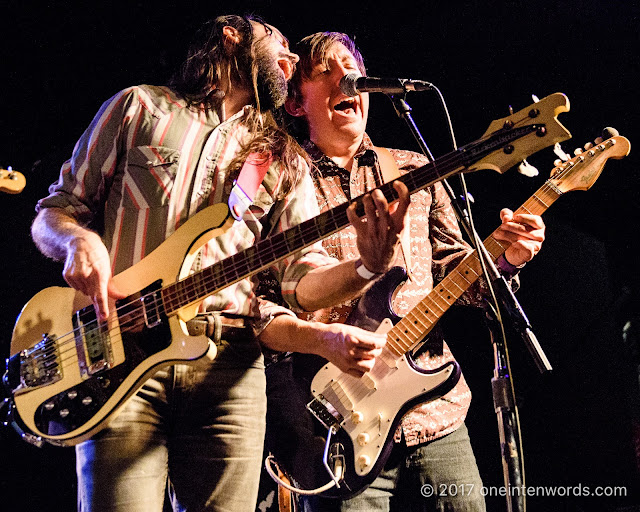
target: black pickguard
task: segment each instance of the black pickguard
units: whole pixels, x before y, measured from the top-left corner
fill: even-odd
[[[151,328],[140,321],[142,313],[139,299],[161,288],[161,282],[157,281],[148,287],[126,298],[116,301],[125,357],[124,361],[110,369],[101,370],[91,378],[56,395],[51,396],[47,401],[38,407],[35,416],[35,423],[41,431],[53,436],[60,436],[77,429],[92,419],[104,405],[117,391],[125,379],[148,357],[168,347],[171,343],[171,335],[167,317],[163,314],[158,318],[159,322]],[[80,312],[80,316],[87,322],[95,322],[95,311],[91,305]],[[76,321],[73,326],[78,330],[78,325]],[[138,322],[133,322],[130,318],[135,318]]]

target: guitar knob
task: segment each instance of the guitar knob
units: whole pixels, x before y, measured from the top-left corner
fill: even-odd
[[[357,437],[357,441],[360,446],[364,446],[369,443],[370,439],[370,435],[368,433],[364,432],[365,433],[360,433]]]
[[[577,156],[583,153],[583,149],[581,148],[576,148],[574,151],[574,155]]]
[[[358,458],[358,463],[360,467],[361,468],[365,468],[369,466],[371,462],[371,461],[370,457],[366,455],[363,455]]]
[[[356,425],[360,424],[363,421],[364,417],[363,413],[358,411],[356,411],[352,413],[351,418],[353,424]]]

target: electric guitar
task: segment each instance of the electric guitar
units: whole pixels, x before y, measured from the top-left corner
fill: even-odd
[[[26,178],[19,172],[15,171],[10,167],[7,169],[0,169],[0,191],[12,194],[18,194],[23,190],[26,184]]]
[[[14,328],[4,381],[11,394],[10,421],[27,441],[40,445],[44,441],[58,445],[74,445],[100,430],[153,371],[169,364],[193,361],[206,356],[215,357],[215,347],[206,336],[188,336],[185,323],[194,317],[202,300],[227,286],[250,276],[348,225],[346,210],[350,204],[344,204],[283,232],[265,238],[251,247],[193,274],[189,274],[198,251],[204,244],[227,230],[233,221],[226,204],[217,204],[198,212],[141,261],[113,278],[116,286],[129,296],[110,305],[111,314],[106,322],[98,322],[90,298],[70,288],[53,287],[40,291],[23,308]],[[482,138],[400,178],[412,193],[454,174],[484,169],[504,172],[534,152],[571,137],[556,117],[569,109],[568,98],[557,92],[510,116],[492,122]],[[398,198],[391,181],[380,189],[390,203]],[[357,214],[363,215],[362,197],[354,199]]]
[[[269,405],[267,427],[267,448],[281,467],[302,489],[318,489],[332,480],[324,465],[324,453],[328,454],[327,465],[332,468],[340,467],[342,475],[338,486],[331,487],[321,493],[327,497],[347,499],[360,493],[377,477],[387,460],[393,445],[393,436],[404,414],[414,406],[440,396],[452,389],[461,374],[457,363],[449,362],[438,369],[429,371],[419,368],[410,357],[410,352],[430,334],[438,321],[449,308],[483,273],[477,252],[473,251],[402,319],[392,311],[391,300],[394,292],[407,278],[405,270],[395,266],[362,297],[346,322],[368,330],[387,332],[387,343],[371,371],[359,378],[341,372],[336,366],[317,356],[296,354],[267,368]],[[546,183],[518,209],[516,213],[541,214],[563,194],[573,190],[587,190],[596,182],[608,158],[620,159],[629,153],[630,143],[624,136],[614,136],[555,168]],[[509,243],[496,240],[492,234],[483,242],[493,261],[503,254]],[[331,429],[330,440],[326,433]]]

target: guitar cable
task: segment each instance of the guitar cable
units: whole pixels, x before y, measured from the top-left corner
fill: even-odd
[[[270,477],[280,486],[292,492],[303,495],[315,495],[320,494],[331,488],[340,486],[339,482],[343,478],[344,460],[344,456],[336,456],[332,458],[335,461],[333,471],[329,466],[327,461],[330,444],[331,436],[336,433],[337,428],[334,424],[329,429],[325,446],[323,458],[324,465],[332,479],[326,484],[315,489],[302,489],[292,486],[280,478],[272,468],[272,464],[275,464],[277,469],[280,470],[274,458],[270,453],[265,459],[265,468]]]

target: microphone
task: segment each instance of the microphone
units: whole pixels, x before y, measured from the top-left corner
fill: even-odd
[[[388,94],[402,94],[411,91],[423,91],[436,88],[429,82],[416,80],[393,78],[380,78],[360,76],[351,73],[342,77],[339,84],[341,91],[348,96],[355,96],[360,93],[369,92],[380,92]]]

